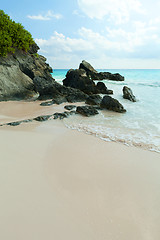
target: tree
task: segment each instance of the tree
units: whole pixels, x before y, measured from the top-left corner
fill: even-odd
[[[14,53],[16,49],[20,49],[27,52],[32,44],[34,44],[34,41],[31,34],[26,30],[24,28],[20,23],[16,23],[15,21],[11,20],[9,16],[6,14],[5,14],[3,10],[0,10],[0,56],[5,56],[9,53]]]

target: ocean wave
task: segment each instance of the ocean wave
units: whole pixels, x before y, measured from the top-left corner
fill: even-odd
[[[146,136],[141,135],[141,134],[138,136],[132,136],[132,134],[118,134],[113,132],[113,129],[111,129],[107,128],[107,132],[105,131],[104,133],[103,129],[99,126],[94,127],[90,125],[86,126],[82,124],[71,124],[65,123],[66,127],[67,127],[74,130],[79,130],[77,131],[83,132],[87,134],[92,135],[99,138],[104,141],[110,141],[114,142],[121,143],[127,146],[138,147],[147,150],[153,151],[159,153],[160,153],[160,146],[155,143],[154,145],[154,140],[151,144],[150,141],[151,139],[146,140]]]

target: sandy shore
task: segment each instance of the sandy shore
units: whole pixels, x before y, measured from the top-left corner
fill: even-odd
[[[15,127],[6,126],[0,128],[0,239],[6,240],[65,240],[160,240],[160,154],[118,144],[109,142],[105,142],[93,136],[67,129],[60,120],[55,120],[42,123],[33,122]],[[35,116],[43,110],[35,102],[31,107],[30,103],[26,104],[22,103],[15,105],[15,103],[0,103],[1,122],[22,119]],[[44,108],[43,114],[48,114],[58,110],[53,107]]]

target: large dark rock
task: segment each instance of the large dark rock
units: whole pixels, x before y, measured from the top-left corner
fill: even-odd
[[[104,96],[101,102],[100,107],[103,109],[111,110],[117,112],[122,113],[126,112],[126,111],[121,103],[119,103],[119,101],[109,96]]]
[[[80,63],[79,69],[84,69],[87,73],[91,72],[95,73],[99,73],[91,66],[91,64],[84,60],[83,59],[82,63]]]
[[[66,98],[68,102],[72,103],[79,102],[84,102],[88,96],[88,95],[81,91],[77,89],[74,89],[68,88],[68,94],[66,94]]]
[[[92,116],[98,114],[98,112],[96,108],[91,106],[78,106],[76,110],[76,112],[84,116],[88,116],[86,117]]]
[[[49,99],[53,99],[52,102],[53,103],[60,104],[63,102],[80,102],[85,101],[88,96],[88,95],[81,91],[77,89],[69,87],[63,86],[55,81],[51,78],[46,79],[38,77],[37,77],[33,79],[36,91],[40,93],[40,95],[39,99],[42,100]]]
[[[96,86],[98,92],[104,94],[113,94],[113,90],[111,90],[107,89],[106,85],[102,82],[98,82]]]
[[[63,81],[63,85],[67,87],[70,87],[78,89],[82,91],[87,94],[97,93],[96,92],[95,83],[86,75],[86,71],[83,69],[77,69],[75,70],[71,69],[67,72],[66,77]]]
[[[123,76],[118,73],[113,74],[109,72],[100,72],[99,75],[99,80],[104,80],[104,79],[108,80],[117,81],[124,81],[124,76]]]
[[[90,95],[86,100],[86,102],[85,103],[89,105],[100,105],[101,101],[102,101],[102,97],[99,95]]]
[[[93,80],[102,80],[106,79],[107,80],[120,81],[124,81],[124,77],[122,76],[118,73],[113,74],[109,72],[97,72],[91,65],[91,64],[84,60],[83,59],[82,63],[80,63],[79,69],[84,69],[86,72],[87,76]]]
[[[133,94],[132,90],[126,86],[124,86],[123,89],[123,98],[126,99],[127,99],[133,102],[136,102],[136,98]]]

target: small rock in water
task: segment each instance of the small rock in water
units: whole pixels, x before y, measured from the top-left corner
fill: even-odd
[[[123,98],[126,99],[127,99],[133,102],[136,102],[136,98],[133,94],[132,90],[126,86],[124,86],[123,89]]]

